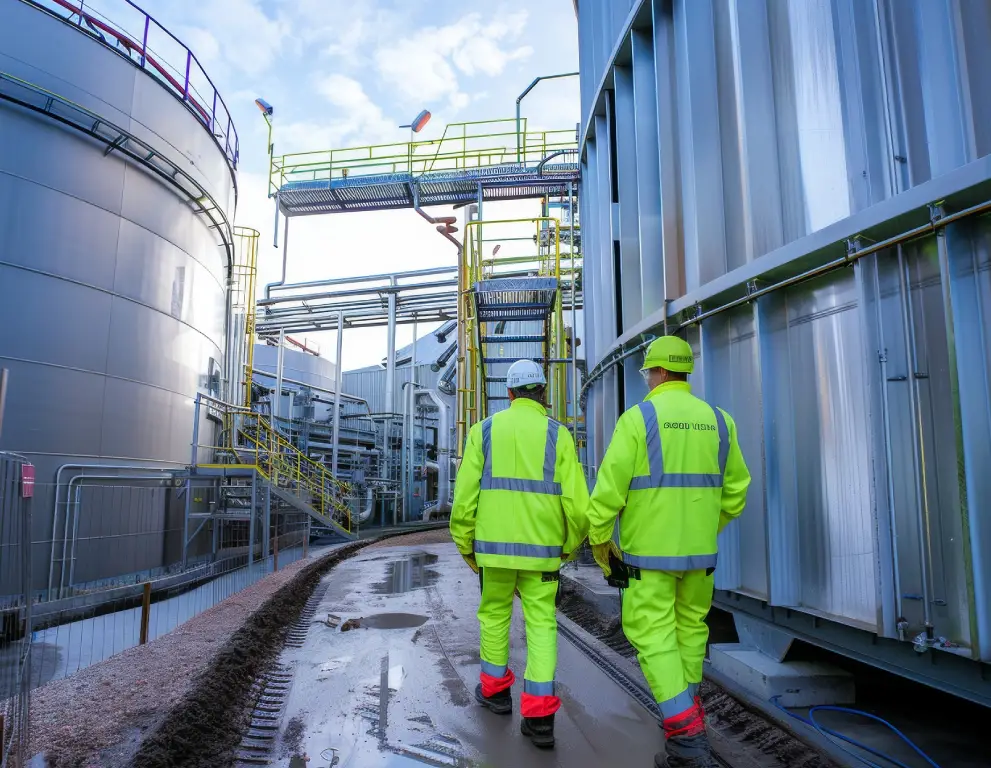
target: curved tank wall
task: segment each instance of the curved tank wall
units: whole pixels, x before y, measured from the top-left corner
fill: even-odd
[[[216,233],[159,178],[65,125],[0,99],[0,330],[0,365],[11,371],[0,449],[22,453],[37,465],[38,486],[34,507],[36,551],[34,561],[39,580],[47,576],[55,473],[65,463],[149,464],[180,467],[188,463],[192,429],[193,399],[198,391],[216,391],[224,359],[227,256]],[[131,61],[72,25],[19,0],[4,0],[0,39],[0,70],[69,99],[134,133],[195,177],[233,219],[235,175],[207,128],[179,100]],[[146,538],[140,568],[164,556],[163,549]]]
[[[590,376],[586,404],[590,461],[600,461],[620,413],[646,394],[637,369],[644,335],[674,330],[691,341],[698,357],[692,388],[734,415],[753,480],[744,516],[721,535],[717,601],[746,619],[770,622],[807,639],[991,704],[991,647],[991,344],[991,225],[981,216],[991,205],[991,96],[985,74],[991,66],[991,5],[963,0],[577,0],[583,120],[581,200]],[[948,641],[925,654],[912,651],[911,640],[921,633]]]

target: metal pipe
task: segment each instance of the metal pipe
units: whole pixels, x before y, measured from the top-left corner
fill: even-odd
[[[278,339],[276,382],[276,389],[274,393],[274,399],[271,404],[271,408],[273,421],[281,415],[281,402],[283,382],[285,339],[285,329],[280,327]]]
[[[357,519],[359,523],[367,522],[372,516],[374,509],[374,488],[370,486],[366,489],[366,500],[365,507],[359,514]]]
[[[540,81],[574,76],[578,76],[579,72],[569,72],[560,74],[541,76],[534,79],[516,99],[516,127],[517,149],[517,162],[521,162],[520,123],[521,125],[521,103],[523,99]]]
[[[460,253],[463,247],[461,243],[449,232],[444,229],[439,228],[448,222],[441,221],[431,216],[424,211],[417,205],[413,208],[417,213],[431,224],[438,225],[437,230],[440,234],[453,243]]]
[[[249,573],[254,561],[255,527],[255,514],[257,506],[257,472],[252,472],[251,477],[251,506],[249,514],[249,544],[248,563]],[[269,531],[265,531],[266,537]]]
[[[407,493],[409,503],[404,506],[404,522],[409,522],[411,515],[415,469],[414,465],[415,459],[415,431],[414,408],[412,403],[409,412],[410,425],[408,429],[409,439],[408,449],[407,476],[406,480],[408,484]],[[416,353],[417,331],[417,319],[414,313],[412,333],[412,338],[410,368],[410,374],[411,390],[416,386]]]
[[[58,515],[62,472],[69,469],[96,469],[120,471],[160,472],[174,474],[176,470],[138,465],[122,465],[89,463],[85,464],[73,463],[68,463],[59,466],[56,472],[52,522],[52,537],[50,563],[47,593],[51,600],[54,586],[54,565],[56,558]],[[60,578],[60,588],[64,578],[64,566],[67,553],[66,549],[69,532],[67,512],[64,520],[63,543],[63,551],[61,564],[63,574]],[[196,427],[194,423],[194,436],[196,432]]]
[[[929,222],[863,248],[849,251],[846,256],[832,260],[793,277],[787,278],[701,313],[669,330],[675,334],[687,327],[776,291],[808,280],[849,265],[864,257],[936,232],[957,221],[991,210],[991,199],[943,217],[933,219]],[[589,374],[581,390],[581,398],[585,397],[588,389],[610,368],[646,348],[654,336],[621,353],[617,354],[622,347],[615,349],[598,363]],[[669,319],[665,317],[663,321],[658,321],[653,328]],[[649,335],[646,328],[642,335]]]
[[[305,382],[287,377],[283,377],[283,384],[292,384],[307,389],[334,395],[334,391],[330,389],[318,386]],[[361,397],[342,392],[340,396],[344,400],[364,405],[368,411],[368,415],[371,416],[370,408],[367,400]],[[257,376],[261,376],[272,379],[276,378],[276,374],[266,371],[258,369],[252,369],[253,375]]]
[[[874,263],[874,288],[875,320],[879,337],[880,358],[882,419],[885,449],[889,523],[890,529],[893,564],[892,568],[895,594],[896,626],[899,639],[904,640],[904,630],[898,627],[898,622],[904,616],[900,574],[898,563],[897,531],[898,527],[895,506],[895,498],[894,481],[892,472],[893,462],[891,443],[890,409],[888,393],[887,358],[887,349],[885,343],[880,303],[881,299],[880,277],[877,259]]]
[[[82,473],[72,476],[69,480],[66,487],[67,498],[72,497],[73,519],[71,542],[68,552],[69,564],[67,584],[59,583],[59,596],[64,596],[67,590],[71,590],[74,582],[74,570],[76,559],[76,547],[78,539],[79,516],[81,507],[80,498],[82,482],[76,485],[74,497],[72,485],[81,479],[99,481],[125,479],[129,481],[145,480],[143,481],[154,480],[160,481],[167,479],[160,475],[140,475],[123,477],[119,475],[88,475]],[[69,513],[67,508],[67,517]]]
[[[409,502],[408,473],[408,465],[411,459],[408,455],[409,440],[408,413],[410,406],[410,395],[407,387],[412,387],[412,380],[401,384],[402,415],[401,422],[402,444],[400,458],[400,475],[402,479],[401,486],[405,518],[406,508]]]
[[[573,154],[577,155],[579,150],[576,148],[571,149],[565,149],[556,151],[544,156],[537,165],[536,171],[538,176],[542,175],[543,169],[549,160],[562,155],[569,154]],[[572,182],[568,182],[570,187]]]
[[[451,455],[450,436],[447,408],[436,389],[429,388],[415,390],[416,394],[428,397],[438,409],[437,450],[438,477],[437,486],[437,494],[438,498],[436,508],[424,509],[424,521],[428,520],[433,511],[438,515],[450,512],[450,493],[451,489],[450,474],[450,459]]]
[[[396,352],[395,345],[396,323],[396,293],[389,293],[388,298],[387,358],[386,365],[386,380],[385,403],[390,414],[395,414],[394,392],[395,388],[395,362]],[[386,476],[391,478],[391,473],[393,458],[390,446],[392,415],[386,417],[384,425],[385,447],[384,457],[386,468]],[[393,515],[393,523],[395,524],[397,511],[394,502]],[[391,285],[396,286],[396,278],[394,275],[390,280]]]
[[[278,223],[280,207],[279,199],[280,195],[278,191],[274,195],[275,203],[275,209],[273,231],[273,247],[278,249]]]
[[[343,371],[342,358],[344,323],[344,313],[340,311],[338,315],[337,330],[337,347],[335,379],[335,387],[333,408],[334,416],[333,431],[332,476],[336,478],[338,470],[339,443],[341,414],[340,409],[340,395],[343,385],[342,381]]]
[[[438,390],[442,393],[446,395],[452,396],[457,394],[456,387],[452,384],[452,380],[455,376],[457,372],[457,364],[449,367],[441,378],[438,383]]]
[[[927,632],[932,629],[931,602],[932,593],[931,576],[931,534],[929,524],[929,512],[922,424],[921,399],[918,382],[920,373],[917,363],[917,345],[908,266],[904,258],[903,249],[898,247],[898,263],[902,310],[903,329],[905,348],[905,361],[911,411],[913,464],[918,498],[918,526],[920,569],[922,582],[924,621]]]
[[[577,450],[578,440],[579,402],[577,355],[578,338],[577,333],[577,283],[576,260],[577,250],[575,234],[574,205],[574,185],[570,180],[568,184],[569,216],[571,231],[570,245],[571,261],[571,282],[572,348],[572,405],[574,424],[573,436],[575,445]]]
[[[269,306],[296,301],[309,301],[331,299],[353,296],[424,289],[457,286],[457,279],[438,280],[408,285],[384,286],[375,286],[364,288],[358,288],[313,294],[299,294],[281,295],[277,297],[264,299],[257,302],[257,306]]]
[[[0,436],[2,436],[3,419],[4,415],[9,377],[9,370],[4,368],[0,370]]]
[[[395,285],[393,281],[416,277],[423,277],[447,274],[456,270],[456,267],[436,267],[425,269],[351,277],[332,278],[314,281],[307,281],[284,284],[272,284],[273,290],[289,290],[293,289],[323,287],[336,285],[359,284],[369,282],[388,282],[390,286]]]
[[[283,251],[281,273],[280,281],[266,285],[265,292],[266,299],[269,298],[271,290],[285,285],[287,275],[288,241],[289,221],[290,217],[286,215],[284,224]],[[277,247],[277,233],[278,227],[277,223],[278,211],[278,192],[276,195],[276,223],[275,227],[276,235],[276,240],[273,246]]]

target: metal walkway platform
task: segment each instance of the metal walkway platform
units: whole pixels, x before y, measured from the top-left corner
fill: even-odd
[[[539,174],[535,167],[514,164],[453,172],[445,171],[414,176],[408,173],[371,175],[362,177],[286,182],[279,191],[280,211],[289,216],[411,208],[415,206],[462,205],[479,200],[479,186],[483,201],[512,200],[567,194],[568,182],[578,182],[578,163],[558,163],[544,166]]]
[[[442,205],[459,206],[479,201],[513,200],[565,195],[579,177],[578,149],[574,130],[527,131],[525,119],[518,124],[512,119],[447,125],[439,139],[285,155],[272,158],[269,192],[278,199],[280,212],[288,216],[398,209]]]

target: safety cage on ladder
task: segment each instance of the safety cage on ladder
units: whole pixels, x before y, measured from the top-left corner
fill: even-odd
[[[475,221],[467,223],[460,280],[461,344],[463,364],[459,366],[458,407],[458,451],[462,452],[467,431],[473,424],[509,406],[505,383],[509,366],[518,359],[529,358],[543,366],[547,383],[547,412],[553,418],[574,428],[574,417],[568,390],[570,365],[574,363],[571,347],[574,336],[572,328],[566,325],[564,307],[576,302],[580,289],[580,263],[575,228],[550,215],[528,219]],[[546,199],[541,206],[547,212]]]

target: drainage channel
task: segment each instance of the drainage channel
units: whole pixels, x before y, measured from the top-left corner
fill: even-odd
[[[236,752],[234,762],[235,768],[250,768],[254,766],[272,764],[274,751],[287,700],[291,689],[295,669],[293,665],[277,663],[256,681],[252,690],[253,702],[250,724]],[[298,618],[290,627],[284,646],[292,648],[302,648],[318,607],[328,588],[326,583],[321,583],[314,591],[302,610]]]

